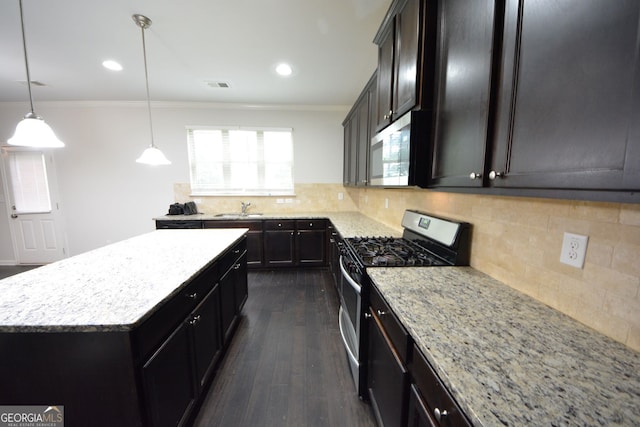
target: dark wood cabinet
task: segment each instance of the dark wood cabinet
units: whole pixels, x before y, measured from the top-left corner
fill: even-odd
[[[496,134],[489,179],[493,187],[606,190],[640,190],[640,58],[638,54],[638,34],[640,30],[640,3],[636,1],[536,1],[507,0],[505,9],[504,44],[500,60],[501,74],[497,104]]]
[[[344,132],[344,167],[343,184],[350,186],[366,186],[369,182],[369,150],[371,138],[373,133],[376,93],[377,75],[375,72],[370,79],[354,105],[343,122]]]
[[[147,362],[142,369],[142,376],[145,389],[147,412],[150,419],[150,425],[157,427],[171,427],[185,425],[195,402],[197,390],[196,388],[192,355],[190,351],[191,343],[190,335],[186,322],[182,322],[178,327]]]
[[[202,220],[204,229],[213,228],[248,228],[247,237],[247,266],[250,268],[259,268],[264,266],[264,250],[263,229],[262,220],[238,219],[240,220]]]
[[[294,263],[294,246],[295,224],[295,220],[264,220],[264,227],[265,266],[269,267],[278,266],[292,266]]]
[[[407,419],[409,376],[406,366],[409,346],[411,339],[375,287],[372,287],[370,297],[369,320],[369,338],[367,372],[367,388],[373,411],[379,424],[386,427],[405,426]]]
[[[238,246],[224,259],[220,263],[221,277],[219,281],[220,293],[220,302],[221,326],[223,343],[227,345],[231,338],[239,317],[241,309],[248,296],[247,283],[246,254],[246,247]]]
[[[440,36],[437,55],[435,127],[429,187],[471,188],[482,187],[494,194],[522,195],[631,202],[636,201],[640,182],[640,59],[637,54],[637,35],[640,30],[640,3],[628,1],[615,2],[570,0],[559,3],[547,0],[484,0],[471,3],[453,0],[439,3],[438,24]]]
[[[299,220],[265,220],[264,229],[266,267],[291,266],[325,266],[327,262],[327,250],[326,246],[327,240],[327,221],[323,219],[313,219]]]
[[[378,47],[378,63],[377,96],[375,111],[375,129],[379,131],[416,106],[430,108],[432,91],[434,44],[435,38],[434,15],[431,11],[433,2],[422,0],[398,0],[393,2],[374,40]]]
[[[425,405],[414,383],[410,388],[408,415],[407,427],[438,427],[437,422],[433,419]]]
[[[220,300],[219,283],[214,287],[198,306],[187,320],[192,336],[192,342],[195,365],[194,369],[196,376],[196,383],[198,387],[198,392],[202,391],[209,378],[212,376],[214,368],[222,352],[222,343],[220,313]]]
[[[425,357],[415,344],[412,353],[410,370],[415,393],[413,411],[410,415],[410,419],[416,416],[415,411],[422,413],[422,418],[428,418],[435,426],[450,427],[471,427],[471,423],[468,420],[437,375]],[[432,424],[425,424],[429,426]]]
[[[439,37],[436,58],[434,133],[430,186],[448,186],[481,187],[484,181],[487,140],[490,124],[489,116],[494,48],[501,26],[501,11],[496,9],[496,0],[479,0],[471,2],[460,0],[438,2],[437,24]]]
[[[301,267],[306,266],[321,266],[326,265],[327,258],[326,253],[327,227],[326,220],[322,219],[312,219],[308,220],[296,220],[295,250],[296,254],[296,264]]]

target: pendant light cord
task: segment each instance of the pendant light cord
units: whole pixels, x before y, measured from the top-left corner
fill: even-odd
[[[21,21],[21,26],[23,46],[25,64],[27,79],[27,83],[29,95],[31,114],[35,115],[34,111],[32,95],[31,82],[28,62],[26,42],[24,24],[23,9],[22,0],[19,0],[20,17]]]
[[[145,25],[141,25],[142,39],[143,49],[144,67],[145,73],[146,91],[148,111],[150,129],[151,137],[151,147],[155,147],[153,133],[152,117],[151,110],[150,97],[148,77],[147,58],[146,52],[145,33]]]

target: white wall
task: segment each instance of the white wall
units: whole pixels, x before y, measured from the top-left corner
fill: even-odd
[[[159,103],[152,105],[155,143],[173,163],[169,166],[153,167],[138,164],[134,161],[150,143],[146,103],[36,103],[36,112],[45,118],[66,146],[56,151],[57,173],[59,183],[69,254],[73,255],[149,231],[154,229],[153,217],[165,214],[169,204],[173,202],[173,184],[189,182],[188,161],[185,125],[230,125],[292,127],[294,131],[295,183],[342,183],[343,136],[341,124],[349,107],[314,109],[303,107],[278,108],[227,106],[196,104]],[[28,110],[27,103],[0,103],[0,141],[4,142],[12,135],[17,123]],[[0,261],[10,246],[10,239],[5,235],[6,219],[0,213]]]

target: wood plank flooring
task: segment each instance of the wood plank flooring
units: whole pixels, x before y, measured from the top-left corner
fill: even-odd
[[[229,426],[238,427],[247,426],[276,427],[326,426],[373,427],[375,423],[369,406],[357,397],[338,329],[338,301],[330,272],[326,270],[306,269],[294,270],[285,269],[276,271],[249,272],[249,297],[243,311],[243,315],[229,349],[209,390],[194,424],[198,427]]]

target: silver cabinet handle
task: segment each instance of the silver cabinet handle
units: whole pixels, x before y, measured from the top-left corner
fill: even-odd
[[[433,412],[435,417],[437,421],[441,421],[442,418],[445,418],[448,414],[449,413],[445,410],[442,410],[442,412],[439,408],[435,408]]]
[[[197,315],[193,317],[189,322],[190,325],[194,325],[200,321],[201,317],[201,315]]]
[[[369,313],[364,313],[364,317],[367,319],[369,319],[373,316]]]
[[[386,312],[381,310],[377,310],[377,312],[378,316],[382,316],[387,314]]]
[[[237,270],[240,269],[241,265],[242,264],[238,263],[236,264],[235,264],[233,268],[235,269],[233,270]]]
[[[469,178],[473,180],[480,179],[482,176],[482,174],[473,172],[471,174],[470,172]]]
[[[186,297],[193,299],[195,299],[197,297],[197,293],[195,292],[191,294],[186,294]]]
[[[490,180],[494,180],[497,178],[503,178],[505,174],[503,173],[505,172],[497,172],[492,170],[489,174],[489,178]]]

